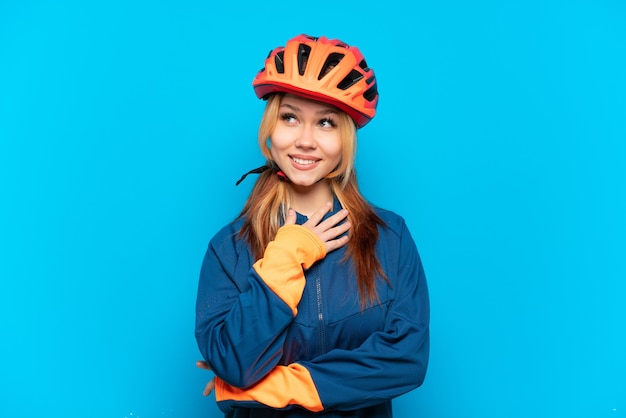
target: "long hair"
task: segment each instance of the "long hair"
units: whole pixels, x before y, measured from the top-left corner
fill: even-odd
[[[385,224],[359,191],[354,165],[356,149],[356,128],[352,120],[346,113],[338,111],[338,124],[340,136],[342,140],[342,158],[340,164],[325,177],[329,180],[332,193],[336,196],[342,207],[348,210],[348,218],[351,224],[345,262],[353,260],[356,273],[361,307],[379,301],[376,289],[376,277],[387,278],[376,255],[375,246],[379,236],[378,227]],[[245,220],[239,235],[240,239],[245,239],[257,259],[261,258],[266,247],[275,236],[280,226],[286,217],[286,211],[290,206],[290,199],[286,183],[280,180],[273,170],[266,170],[258,178],[239,216]],[[268,165],[277,168],[276,163],[272,161],[268,140],[277,123],[282,94],[274,94],[269,98],[259,127],[258,138],[259,145]]]

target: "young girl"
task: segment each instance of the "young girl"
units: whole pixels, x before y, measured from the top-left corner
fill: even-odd
[[[370,205],[359,192],[354,165],[357,131],[374,117],[378,100],[376,78],[358,49],[337,40],[299,35],[271,52],[252,84],[258,97],[268,101],[259,129],[259,144],[267,165],[248,173],[260,174],[239,217],[212,237],[201,268],[197,300],[196,340],[205,361],[198,362],[199,367],[213,370],[215,377],[206,387],[205,395],[215,389],[217,403],[227,417],[391,417],[391,399],[420,386],[425,378],[429,352],[429,305],[427,285],[418,251],[403,219],[395,213]]]

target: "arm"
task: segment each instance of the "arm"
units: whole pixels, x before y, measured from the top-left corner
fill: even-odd
[[[390,307],[384,331],[374,333],[359,347],[353,350],[333,350],[311,361],[297,363],[287,366],[278,366],[255,386],[245,391],[235,390],[218,379],[216,389],[216,399],[224,410],[237,406],[269,406],[275,408],[286,408],[297,405],[313,411],[334,409],[339,410],[352,410],[382,403],[420,386],[424,379],[427,367],[429,351],[429,305],[427,285],[419,255],[407,228],[403,224],[401,230],[398,267],[393,283],[397,295]]]
[[[235,244],[222,241],[211,242],[204,259],[201,271],[197,302],[196,337],[201,352],[217,376],[236,386],[245,387],[257,381],[271,370],[281,357],[286,328],[293,320],[295,308],[304,288],[303,265],[311,264],[320,253],[319,245],[302,227],[292,225],[281,228],[275,239],[267,248],[263,259],[256,262],[254,268],[247,270],[245,278],[235,276],[239,272],[231,266],[239,261],[233,250]]]
[[[319,223],[327,209],[314,216],[303,226],[295,225],[295,215],[293,211],[265,251],[264,256],[250,269],[251,260],[248,252],[237,248],[236,232],[229,231],[219,234],[212,240],[205,256],[201,271],[196,308],[196,336],[199,348],[209,366],[217,376],[235,387],[249,387],[271,371],[281,358],[286,329],[295,316],[305,283],[304,270],[330,251],[346,242],[342,239],[335,239],[350,226],[334,226],[346,216],[333,216]]]

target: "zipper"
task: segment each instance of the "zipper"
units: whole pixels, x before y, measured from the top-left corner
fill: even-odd
[[[324,321],[325,317],[324,316],[322,296],[322,288],[320,274],[319,276],[319,271],[320,270],[316,271],[315,280],[316,292],[317,308],[318,330],[318,347],[319,355],[325,354],[327,350],[326,345],[326,331]]]

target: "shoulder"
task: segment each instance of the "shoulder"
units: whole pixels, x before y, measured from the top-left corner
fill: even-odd
[[[243,219],[238,218],[220,228],[210,240],[209,245],[210,248],[219,253],[225,252],[233,252],[238,253],[241,249],[246,247],[244,240],[240,239],[239,234],[244,223]]]
[[[372,205],[372,207],[377,216],[383,221],[384,225],[381,229],[385,231],[394,233],[401,237],[406,228],[406,223],[404,218],[400,215],[393,211]]]
[[[383,221],[384,225],[379,226],[379,236],[377,244],[377,251],[383,260],[387,268],[392,268],[389,266],[395,266],[401,271],[406,268],[410,268],[421,265],[421,260],[416,243],[407,225],[404,217],[392,211],[377,207],[374,207],[375,212],[380,218]]]
[[[379,225],[379,245],[395,251],[401,248],[408,248],[415,247],[415,242],[404,217],[393,211],[378,207],[372,206],[375,212],[383,222],[383,225]]]

